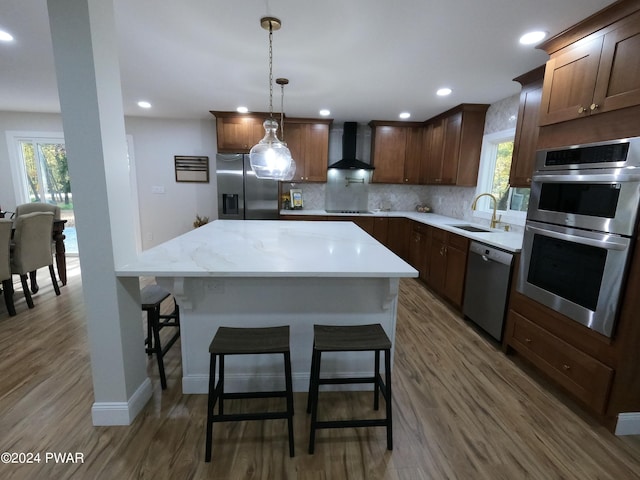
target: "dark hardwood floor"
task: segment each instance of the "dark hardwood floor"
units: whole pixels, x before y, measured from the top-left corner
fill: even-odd
[[[305,412],[306,393],[295,395],[295,459],[288,456],[286,424],[284,420],[215,425],[212,463],[204,464],[205,395],[182,395],[179,341],[166,356],[168,390],[161,392],[155,360],[149,359],[148,370],[154,389],[153,398],[130,427],[92,427],[91,420],[93,393],[78,259],[69,259],[69,282],[58,298],[45,280],[34,300],[37,307],[29,311],[16,284],[17,317],[10,317],[0,305],[0,452],[40,453],[40,463],[22,464],[0,463],[0,479],[368,479],[640,479],[640,436],[615,437],[514,358],[505,356],[498,347],[446,306],[415,279],[401,281],[394,372],[394,451],[387,451],[384,428],[319,431],[314,455],[306,454],[310,421]],[[366,392],[324,393],[320,414],[346,416],[371,409],[371,394]],[[46,452],[81,454],[82,463],[55,463]],[[238,408],[238,403],[229,402],[229,409]]]

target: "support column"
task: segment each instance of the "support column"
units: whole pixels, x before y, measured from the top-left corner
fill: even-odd
[[[47,0],[64,133],[74,200],[91,359],[95,403],[92,408],[93,425],[129,425],[151,396],[151,384],[147,377],[139,303],[139,283],[137,278],[120,279],[115,276],[115,267],[128,262],[136,256],[133,215],[132,193],[129,184],[128,161],[116,36],[113,0]]]

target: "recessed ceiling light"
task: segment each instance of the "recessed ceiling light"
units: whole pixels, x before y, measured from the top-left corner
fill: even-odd
[[[0,41],[4,41],[9,42],[14,40],[14,37],[9,33],[5,31],[1,30],[0,31]]]
[[[403,112],[399,114],[399,118],[404,119],[406,119],[410,117],[412,115],[408,112]]]
[[[236,109],[238,113],[248,113],[248,108],[244,106],[240,106]]]
[[[327,109],[323,109],[319,111],[319,114],[322,116],[326,116],[330,115],[331,111]]]
[[[149,102],[145,101],[139,101],[137,104],[138,106],[142,108],[147,109],[151,108],[151,104]]]
[[[439,96],[446,96],[452,93],[452,90],[449,88],[444,87],[446,88],[441,88],[437,90],[436,94]]]
[[[519,42],[524,45],[528,45],[535,44],[541,41],[547,36],[547,32],[543,31],[533,31],[525,34],[520,37]]]

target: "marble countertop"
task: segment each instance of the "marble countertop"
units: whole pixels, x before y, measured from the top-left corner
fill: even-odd
[[[416,270],[355,225],[348,222],[316,222],[216,220],[139,254],[136,261],[116,269],[117,276],[223,277],[415,277],[419,276]]]
[[[523,238],[523,232],[509,232],[499,229],[490,229],[486,226],[472,223],[462,220],[431,213],[421,213],[413,211],[373,211],[370,213],[351,214],[329,213],[324,210],[280,210],[280,216],[293,215],[338,216],[370,216],[403,217],[448,231],[488,245],[514,253],[521,251]],[[471,232],[454,227],[454,225],[470,225],[490,230],[490,232]]]

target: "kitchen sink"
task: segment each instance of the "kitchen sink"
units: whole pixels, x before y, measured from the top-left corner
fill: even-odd
[[[469,232],[482,233],[488,233],[492,231],[490,230],[485,228],[473,226],[474,225],[450,225],[451,227],[461,229]]]

